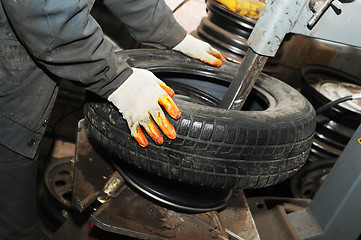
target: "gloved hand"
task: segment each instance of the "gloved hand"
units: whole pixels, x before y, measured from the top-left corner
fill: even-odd
[[[174,91],[158,78],[151,72],[144,69],[132,68],[133,72],[127,80],[107,98],[116,106],[122,114],[124,119],[127,121],[131,134],[142,147],[146,147],[149,144],[140,126],[142,126],[153,140],[159,145],[163,144],[163,137],[154,122],[155,121],[166,136],[171,139],[176,138],[176,131],[166,117],[160,106],[161,104],[172,118],[176,119],[180,118],[181,114],[178,108],[171,97],[174,95]]]
[[[173,48],[175,50],[181,52],[186,55],[195,59],[201,60],[202,61],[208,64],[219,67],[223,65],[221,60],[226,60],[219,51],[210,46],[211,45],[207,43],[192,36],[188,34],[187,34],[185,38],[177,45]]]

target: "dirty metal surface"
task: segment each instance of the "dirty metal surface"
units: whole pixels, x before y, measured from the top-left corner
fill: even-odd
[[[97,226],[102,229],[108,231],[125,235],[142,239],[197,239],[201,240],[216,239],[228,239],[227,235],[217,212],[208,212],[201,214],[188,214],[176,212],[162,207],[141,196],[129,188],[125,188],[117,198],[109,200],[95,211],[92,215],[90,220]]]
[[[243,191],[239,190],[233,192],[233,196],[228,203],[227,208],[226,208],[219,212],[220,219],[228,235],[230,240],[236,239],[241,240],[239,239],[250,240],[259,240],[260,238],[252,215],[245,197]]]
[[[75,163],[73,199],[78,210],[82,211],[87,208],[92,208],[92,213],[90,219],[96,226],[103,230],[140,239],[195,239],[200,240],[207,239],[260,239],[245,198],[242,191],[235,191],[227,207],[219,211],[213,211],[202,213],[188,213],[175,211],[164,207],[153,200],[127,186],[120,175],[115,172],[110,164],[100,156],[92,147],[87,138],[87,130],[82,119],[79,124],[77,140]],[[112,187],[112,193],[109,194],[109,182],[115,182],[116,188]],[[104,198],[104,194],[108,195]]]
[[[97,196],[101,193],[104,186],[109,178],[110,178],[114,171],[112,167],[105,161],[94,150],[89,142],[87,138],[84,123],[82,119],[78,125],[78,129],[76,145],[76,149],[74,166],[74,177],[73,198],[73,202],[76,208],[81,212],[88,207],[96,200]]]

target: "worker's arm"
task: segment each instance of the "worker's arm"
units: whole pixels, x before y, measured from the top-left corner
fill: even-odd
[[[224,59],[219,51],[215,49],[205,42],[195,38],[187,33],[176,21],[170,9],[163,0],[104,0],[104,3],[112,13],[115,16],[123,22],[133,37],[143,43],[149,43],[158,44],[178,51],[188,56],[202,61],[215,66],[221,66]]]
[[[87,0],[66,0],[62,1],[56,0],[34,0],[30,1],[22,0],[2,0],[3,7],[19,39],[35,61],[45,71],[60,78],[78,82],[83,84],[85,88],[94,92],[103,97],[107,98],[114,103],[125,116],[137,116],[132,118],[126,118],[129,126],[151,126],[150,113],[168,137],[175,138],[175,133],[173,127],[164,121],[164,115],[159,106],[161,103],[168,111],[176,113],[170,116],[179,117],[180,113],[168,95],[160,86],[166,87],[154,76],[147,70],[143,70],[141,74],[137,73],[124,62],[119,62],[110,42],[104,38],[102,30],[89,13],[90,9]],[[150,135],[160,143],[161,133]],[[150,98],[143,102],[142,92],[147,92]],[[146,139],[143,134],[137,141]],[[154,116],[160,116],[159,121]],[[123,101],[129,103],[125,105]],[[155,110],[154,106],[158,106]]]
[[[90,14],[90,8],[89,3],[85,0],[66,0],[62,1],[54,0],[49,0],[45,1],[39,0],[28,1],[24,0],[1,0],[8,17],[19,39],[38,64],[47,72],[61,78],[82,83],[86,89],[93,91],[99,95],[107,98],[114,103],[119,109],[121,101],[125,99],[119,94],[115,94],[113,98],[108,97],[116,90],[128,79],[136,79],[143,76],[143,74],[137,74],[124,62],[119,62],[116,56],[111,44],[104,36],[100,27]],[[140,89],[146,89],[149,84],[137,84],[134,89],[139,89],[131,95],[136,97],[133,102],[139,101],[142,96],[138,94]],[[150,121],[150,117],[144,118],[133,120],[131,124],[136,126],[141,125],[147,125]],[[128,111],[135,112],[141,111],[141,108],[135,107],[131,105],[127,105],[120,110],[123,114]],[[143,31],[152,32],[153,39],[157,39],[159,30],[148,28]],[[176,31],[181,31],[183,29],[174,21]],[[148,113],[154,114],[153,109],[148,109],[147,114],[142,114],[146,117]],[[180,34],[176,42],[180,41],[185,35]],[[162,135],[156,133],[151,136],[155,138]],[[176,104],[168,102],[168,106],[173,106]],[[155,78],[150,78],[149,81],[155,81]],[[156,99],[154,104],[158,104],[159,100]],[[139,9],[143,13],[147,9]],[[169,41],[173,37],[166,37]],[[130,118],[127,119],[129,125]],[[139,32],[143,32],[140,28]],[[158,14],[153,13],[153,16]]]
[[[155,43],[170,48],[172,48],[178,44],[186,36],[186,32],[176,21],[170,9],[163,0],[104,0],[103,2],[113,15],[119,19],[127,28],[132,36],[139,41],[143,43]]]
[[[130,67],[124,62],[118,62],[111,43],[104,37],[101,28],[90,14],[89,4],[87,0],[66,0],[62,1],[56,0],[31,0],[33,1],[19,0],[15,1],[9,0],[1,0],[5,11],[12,26],[19,39],[38,64],[47,72],[60,78],[82,83],[86,89],[90,90],[103,97],[107,97],[131,75],[132,71]]]

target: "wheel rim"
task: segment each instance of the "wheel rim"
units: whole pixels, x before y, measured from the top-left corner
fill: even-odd
[[[164,178],[144,171],[128,164],[123,163],[115,158],[112,164],[115,170],[120,173],[129,186],[142,195],[154,201],[159,204],[167,206],[169,208],[179,211],[197,213],[212,211],[218,210],[226,206],[227,202],[232,197],[233,190],[229,189],[213,189],[196,186]]]
[[[207,1],[208,16],[202,20],[197,30],[197,35],[202,39],[210,43],[219,49],[228,57],[236,61],[240,61],[246,53],[248,48],[247,40],[253,29],[256,22],[256,20],[246,17],[232,11],[225,6],[213,0]]]
[[[56,200],[63,205],[68,208],[72,208],[72,200],[71,200],[73,185],[73,173],[71,165],[72,158],[63,158],[65,159],[60,159],[53,162],[48,166],[44,175],[45,183],[47,189]]]

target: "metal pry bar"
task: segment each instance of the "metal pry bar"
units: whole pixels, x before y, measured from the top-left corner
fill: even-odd
[[[225,109],[240,110],[242,107],[251,90],[264,66],[268,58],[269,57],[262,56],[256,53],[251,49],[249,48],[244,58],[227,91],[225,96],[222,101],[220,107]]]

